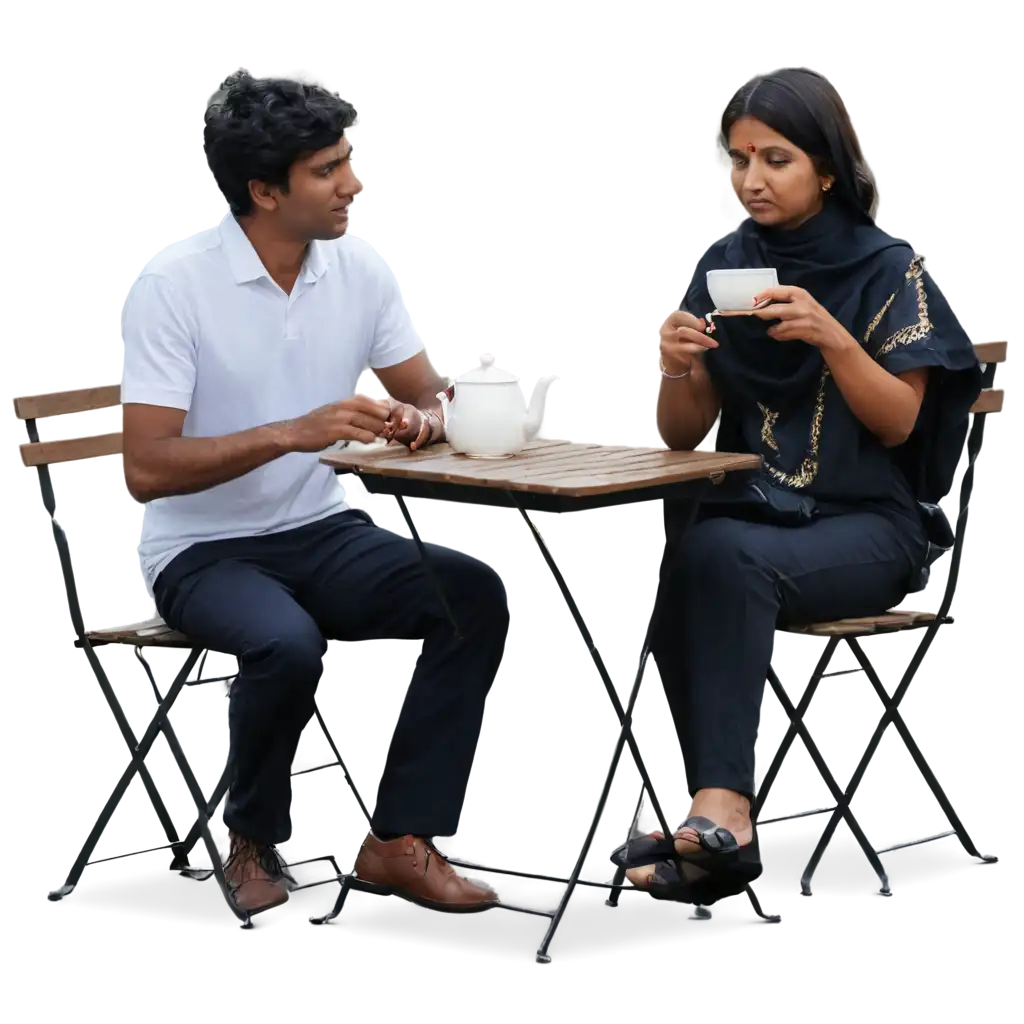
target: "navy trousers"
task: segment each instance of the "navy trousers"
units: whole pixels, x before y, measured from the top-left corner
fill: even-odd
[[[662,570],[662,610],[652,636],[652,649],[663,682],[683,754],[689,792],[718,786],[754,797],[754,754],[762,696],[779,622],[809,622],[879,614],[905,598],[915,572],[923,562],[926,546],[924,534],[916,523],[897,521],[871,511],[822,517],[800,526],[783,526],[721,516],[702,519],[667,554]]]
[[[502,657],[509,622],[504,588],[495,571],[468,556],[436,546],[426,546],[462,634],[458,640],[413,542],[376,527],[363,511],[349,510],[297,529],[272,534],[196,544],[177,556],[161,573],[155,584],[157,607],[166,622],[209,649],[237,655],[240,670],[230,693],[230,786],[223,820],[234,833],[262,843],[279,844],[290,838],[290,771],[300,735],[314,711],[314,700],[328,640],[423,639],[423,645],[390,746],[371,825],[378,832],[449,836],[456,831],[481,725],[485,700]],[[379,686],[381,679],[364,680],[365,685]]]

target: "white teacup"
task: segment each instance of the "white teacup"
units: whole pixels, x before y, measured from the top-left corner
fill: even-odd
[[[767,289],[778,286],[777,272],[775,268],[745,268],[741,269],[721,269],[708,271],[706,276],[708,292],[718,311],[748,311],[754,308],[754,296]]]

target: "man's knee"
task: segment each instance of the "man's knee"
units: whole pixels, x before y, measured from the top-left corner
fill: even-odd
[[[292,629],[285,630],[244,652],[240,659],[243,674],[246,679],[261,677],[273,680],[287,681],[288,686],[297,689],[315,689],[322,673],[322,659],[326,649],[326,641],[316,629]]]
[[[452,552],[449,562],[450,573],[444,574],[449,577],[457,595],[456,602],[464,615],[468,613],[476,620],[486,622],[490,627],[507,630],[509,619],[506,591],[503,582],[497,572],[487,564],[463,554]]]

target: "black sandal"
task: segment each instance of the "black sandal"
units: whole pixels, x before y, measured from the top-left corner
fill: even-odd
[[[676,858],[675,843],[676,834],[667,838],[659,831],[647,835],[634,837],[612,852],[610,860],[617,866],[628,869],[661,862],[667,858]],[[695,863],[700,863],[703,854],[722,859],[722,863],[735,859],[741,849],[732,833],[705,817],[694,816],[681,823],[675,834],[684,829],[691,829],[696,833],[697,841],[701,848],[701,854],[687,854],[686,857]]]

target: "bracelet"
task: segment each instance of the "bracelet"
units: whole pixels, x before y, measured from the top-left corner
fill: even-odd
[[[691,373],[692,367],[683,373],[676,375],[670,374],[666,371],[663,360],[659,360],[660,369],[663,376],[668,379],[683,379]]]
[[[430,410],[425,411],[428,424],[431,424],[430,435],[428,443],[435,443],[444,439],[445,434],[443,421],[439,415]],[[439,429],[439,433],[437,437],[434,436],[433,421],[436,420]]]

